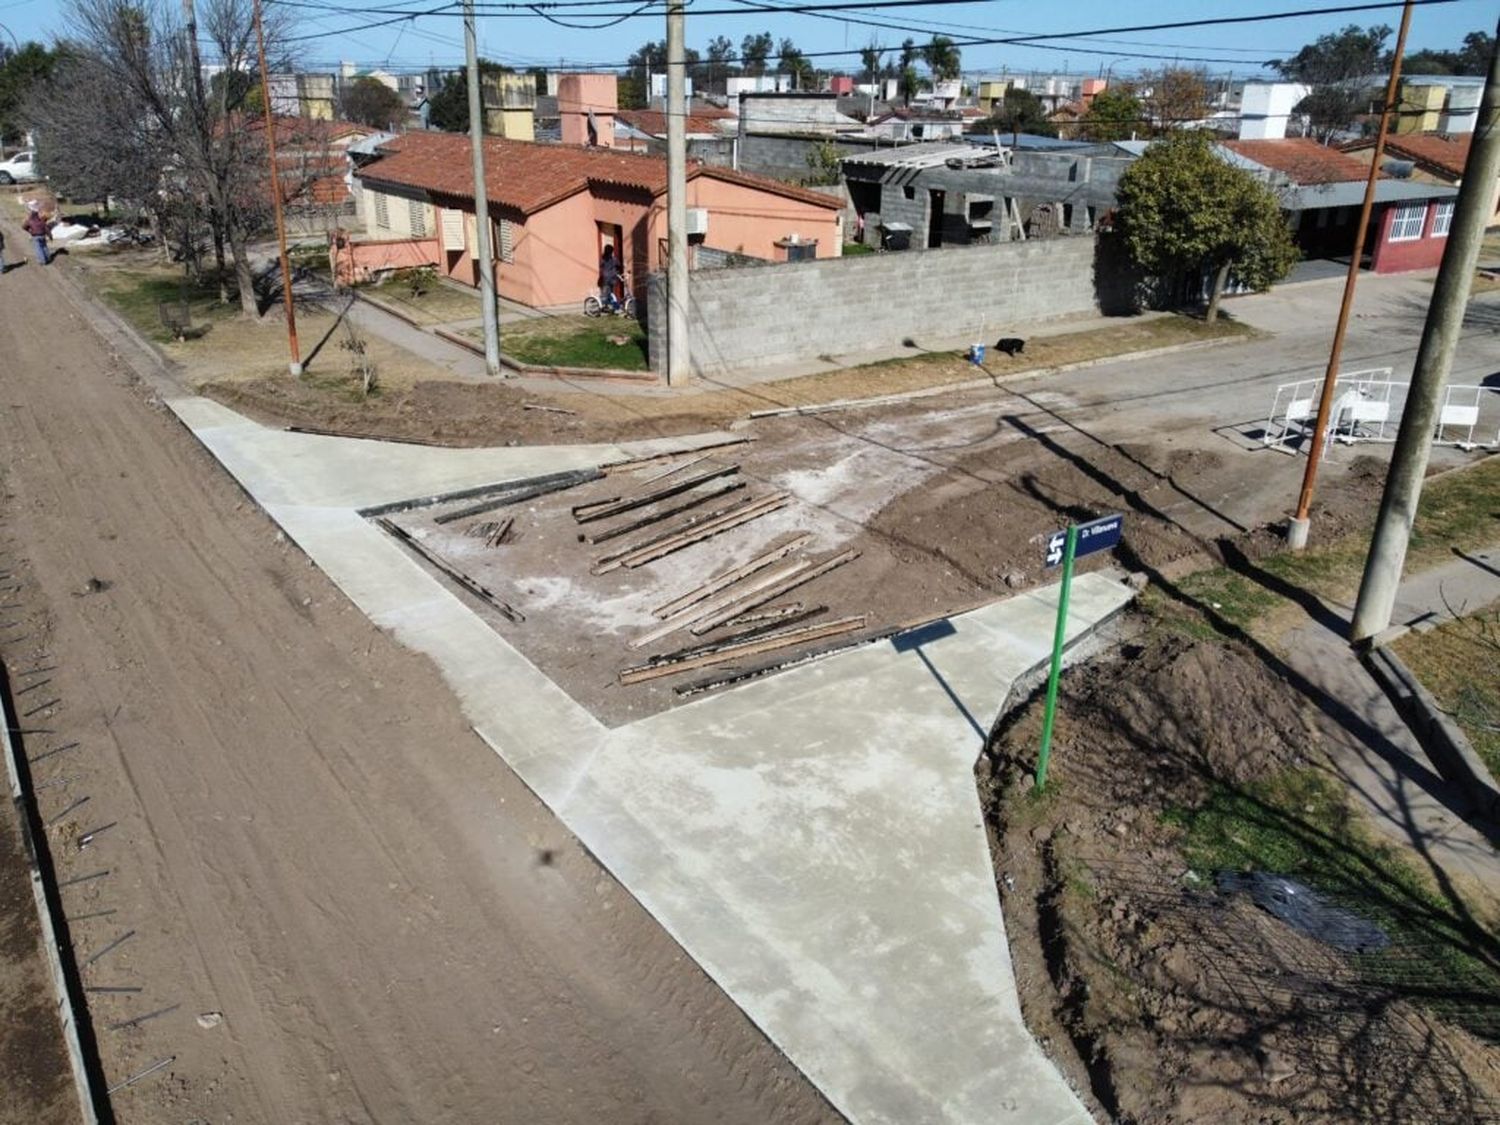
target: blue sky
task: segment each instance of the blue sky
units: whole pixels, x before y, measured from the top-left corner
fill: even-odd
[[[775,37],[789,36],[805,51],[856,51],[874,38],[891,47],[910,34],[920,42],[933,32],[978,38],[1085,30],[1125,25],[1336,6],[1337,0],[1226,0],[1222,5],[1193,0],[1158,0],[1129,6],[1116,0],[1072,0],[1071,4],[1041,5],[1025,0],[1008,0],[843,13],[846,17],[913,27],[913,31],[851,24],[831,18],[747,10],[744,15],[693,16],[693,8],[727,9],[740,6],[740,0],[689,0],[687,42],[700,50],[713,36],[724,35],[737,44],[745,34],[769,30]],[[1397,25],[1399,6],[1387,9],[1218,28],[1167,30],[1056,44],[1056,49],[1003,45],[967,47],[962,53],[965,72],[1065,70],[1076,73],[1127,73],[1179,57],[1218,60],[1202,63],[1215,72],[1254,73],[1260,60],[1289,54],[1318,35],[1349,23]],[[309,69],[333,68],[340,59],[397,69],[455,65],[462,60],[461,20],[448,14],[364,30],[348,30],[379,18],[378,8],[431,8],[426,0],[298,0],[312,7],[288,8],[294,34],[324,36],[298,44],[303,62]],[[538,19],[479,18],[480,49],[486,56],[517,65],[621,63],[640,43],[664,36],[663,19],[656,13],[602,31],[564,28]],[[1469,30],[1494,31],[1494,0],[1460,0],[1415,10],[1410,49],[1456,47]],[[66,29],[59,4],[31,0],[0,0],[0,23],[17,38],[49,40]],[[858,54],[815,60],[820,67],[858,69]],[[336,14],[320,8],[345,8],[351,14]],[[1141,54],[1165,56],[1165,60],[1131,57]]]

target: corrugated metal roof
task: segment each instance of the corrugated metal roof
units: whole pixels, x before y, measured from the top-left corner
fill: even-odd
[[[1304,210],[1362,205],[1366,182],[1362,180],[1319,185],[1308,185],[1286,188],[1280,196],[1283,207],[1289,210]],[[1443,200],[1456,198],[1457,189],[1451,186],[1392,179],[1377,180],[1375,203],[1397,203],[1424,200]]]

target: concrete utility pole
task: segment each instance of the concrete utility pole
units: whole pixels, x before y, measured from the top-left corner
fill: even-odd
[[[1310,510],[1316,478],[1326,442],[1326,434],[1340,366],[1343,345],[1352,309],[1364,245],[1383,159],[1391,111],[1397,96],[1404,49],[1413,9],[1413,0],[1406,0],[1404,7],[1383,103],[1344,290],[1322,388],[1309,455],[1294,517],[1288,527],[1287,540],[1290,547],[1299,551],[1306,546],[1310,527]]]
[[[499,326],[495,269],[492,255],[483,148],[484,118],[476,41],[474,0],[463,0],[469,121],[476,215],[475,226],[487,375],[501,377]]]
[[[288,366],[291,376],[298,379],[303,373],[296,327],[293,282],[288,256],[283,204],[275,142],[275,126],[267,68],[260,0],[254,0],[253,15],[259,61],[274,218],[278,240],[279,262],[288,335],[289,360]]]
[[[668,338],[667,381],[669,386],[684,386],[690,378],[690,354],[688,334],[688,298],[689,276],[687,256],[686,183],[685,24],[685,0],[668,0],[666,12],[667,35],[668,247]]]
[[[1492,54],[1474,134],[1412,376],[1351,627],[1351,639],[1356,645],[1365,643],[1388,628],[1402,573],[1405,553],[1416,514],[1443,391],[1461,330],[1496,180],[1500,175],[1500,46]]]

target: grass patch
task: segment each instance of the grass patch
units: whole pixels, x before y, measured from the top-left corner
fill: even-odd
[[[1500,778],[1500,694],[1500,676],[1496,676],[1496,665],[1500,660],[1500,609],[1445,623],[1425,632],[1406,634],[1392,647],[1445,711],[1451,714],[1491,773]]]
[[[90,275],[90,280],[101,297],[146,337],[158,343],[171,343],[173,338],[172,332],[163,325],[159,313],[159,304],[187,301],[195,331],[200,327],[210,328],[214,322],[237,316],[239,312],[238,300],[231,291],[231,304],[219,303],[217,283],[207,279],[196,285],[184,275],[173,272],[119,269]]]
[[[387,306],[420,324],[433,325],[480,318],[482,314],[481,298],[477,290],[458,287],[436,278],[433,270],[401,271],[379,284],[361,287],[361,294],[374,303]]]
[[[1291,770],[1241,788],[1216,787],[1202,807],[1171,810],[1162,819],[1181,828],[1184,856],[1200,878],[1211,881],[1215,872],[1256,870],[1297,878],[1382,927],[1392,942],[1384,951],[1351,956],[1350,961],[1365,982],[1402,996],[1493,1040],[1500,1031],[1493,1009],[1493,997],[1500,994],[1500,943],[1457,902],[1440,894],[1432,880],[1405,860],[1394,847],[1375,841],[1348,805],[1340,788],[1315,769]]]
[[[845,257],[850,257],[874,254],[875,249],[861,242],[845,242],[842,246],[842,255]]]
[[[643,371],[648,369],[646,332],[638,322],[628,317],[587,318],[581,317],[542,318],[506,327],[501,336],[502,349],[506,356],[523,363],[544,366],[592,368]],[[470,330],[467,334],[480,339],[479,330]],[[624,338],[623,344],[613,341]]]
[[[1215,567],[1192,573],[1179,584],[1182,592],[1234,625],[1247,629],[1288,601],[1272,587],[1278,582],[1329,600],[1349,601],[1358,588],[1369,546],[1370,532],[1361,532],[1320,548],[1269,555],[1255,564],[1269,579],[1264,582],[1226,567]],[[1500,540],[1500,514],[1494,498],[1500,494],[1500,457],[1491,457],[1470,466],[1443,474],[1425,486],[1407,552],[1405,571],[1409,574],[1452,559],[1452,549],[1471,550],[1490,546]]]

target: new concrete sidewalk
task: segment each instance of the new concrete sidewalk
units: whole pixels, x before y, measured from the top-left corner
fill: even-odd
[[[1055,610],[1055,590],[1033,592],[963,615],[920,634],[851,650],[620,728],[608,729],[557,687],[359,512],[365,507],[694,443],[686,441],[600,447],[445,450],[291,434],[264,428],[203,399],[181,398],[169,405],[244,486],[373,621],[437,662],[475,728],[811,1080],[854,1122],[890,1125],[937,1122],[1037,1125],[1091,1120],[1083,1105],[1034,1043],[1021,1019],[973,773],[977,752],[1011,683],[1046,658]],[[1127,604],[1131,592],[1104,575],[1090,574],[1075,582],[1068,634],[1074,639]]]

